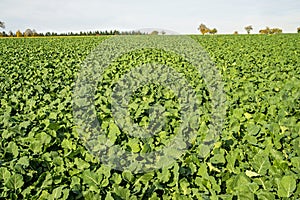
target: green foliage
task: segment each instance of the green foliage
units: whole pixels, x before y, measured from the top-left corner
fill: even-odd
[[[201,138],[196,138],[191,148],[173,165],[154,171],[143,174],[133,174],[129,171],[120,172],[102,164],[86,150],[73,125],[72,106],[72,90],[80,65],[92,49],[98,45],[105,37],[1,39],[0,48],[4,53],[0,55],[0,131],[1,135],[0,148],[0,199],[185,199],[273,199],[284,198],[295,199],[300,198],[299,176],[300,172],[300,91],[299,36],[290,34],[272,35],[209,36],[205,37],[191,36],[207,50],[223,78],[227,100],[227,117],[220,139],[209,154],[204,158],[199,157]],[[172,138],[172,130],[177,127],[180,107],[177,99],[171,91],[158,85],[153,85],[141,88],[132,95],[129,112],[133,120],[142,127],[149,125],[149,105],[159,102],[166,108],[167,122],[165,131],[146,141],[124,136],[123,132],[111,121],[110,100],[110,85],[122,75],[128,72],[128,67],[138,61],[139,56],[165,63],[181,71],[187,78],[202,97],[202,112],[199,133],[207,133],[209,122],[210,99],[203,81],[188,63],[172,54],[155,50],[141,50],[124,56],[115,62],[105,74],[96,94],[97,116],[102,122],[101,126],[106,130],[110,140],[133,152],[146,152],[161,148]]]
[[[293,193],[296,188],[296,179],[292,176],[285,176],[281,178],[278,182],[278,196],[281,197],[290,197]]]

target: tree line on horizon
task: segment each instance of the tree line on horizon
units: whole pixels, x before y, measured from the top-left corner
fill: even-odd
[[[113,30],[107,31],[109,30],[101,31],[85,31],[75,32],[59,33],[53,32],[39,33],[34,29],[29,29],[29,28],[22,32],[18,29],[15,33],[11,31],[10,30],[7,34],[5,31],[0,32],[0,37],[22,37],[55,36],[90,36],[111,35],[144,35],[148,34],[153,35],[157,35],[161,34],[162,35],[166,34],[165,30],[160,32],[155,30],[150,33],[146,33],[139,31],[123,31]],[[217,34],[218,30],[215,28],[210,29],[203,23],[199,25],[198,29],[202,35],[209,34],[213,34],[211,35]],[[282,29],[278,28],[271,28],[267,27],[264,29],[259,30],[260,35],[261,34],[274,34],[283,33]],[[249,34],[250,34],[253,29],[252,25],[250,25],[245,27],[244,28],[248,35]],[[5,29],[5,23],[1,21],[0,22],[0,28]],[[296,32],[300,33],[300,27],[298,27]],[[234,31],[233,35],[234,34],[238,34],[238,31]]]
[[[29,28],[22,32],[18,29],[15,33],[11,31],[10,30],[7,34],[5,31],[1,32],[0,33],[0,37],[28,37],[57,36],[91,36],[110,35],[143,35],[150,34],[152,35],[165,34],[164,30],[160,32],[156,31],[152,31],[151,33],[147,33],[139,31],[124,31],[112,30],[98,31],[100,30],[92,31],[85,31],[75,32],[59,33],[53,32],[39,33],[34,29],[29,29]],[[0,22],[0,28],[5,29],[5,23],[1,21]]]
[[[206,25],[202,23],[202,24],[199,25],[198,29],[202,35],[204,35],[208,33],[211,34],[215,34],[217,33],[217,29],[215,28],[211,29],[206,26]],[[283,30],[279,28],[271,28],[267,26],[265,29],[263,29],[259,30],[259,33],[262,34],[276,34],[283,33]],[[244,28],[248,35],[249,34],[250,34],[253,29],[253,26],[251,25],[249,25],[245,27]],[[297,33],[300,33],[300,27],[297,28]],[[238,31],[234,31],[233,35],[234,34],[238,34]]]

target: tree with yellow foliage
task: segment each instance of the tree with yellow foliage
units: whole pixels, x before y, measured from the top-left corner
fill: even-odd
[[[198,29],[202,34],[203,35],[210,32],[210,30],[206,25],[202,24],[200,24],[198,28]]]
[[[21,31],[19,29],[16,33],[16,37],[22,37],[23,35]]]
[[[278,28],[272,28],[266,27],[266,29],[263,29],[258,32],[261,34],[278,34],[282,33],[282,29]]]
[[[211,30],[210,28],[209,33],[214,35],[215,34],[217,33],[217,29],[215,28],[212,29]]]

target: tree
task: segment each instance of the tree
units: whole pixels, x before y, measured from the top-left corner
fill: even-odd
[[[282,29],[278,28],[272,28],[266,27],[266,29],[263,29],[258,32],[261,34],[278,34],[282,33]]]
[[[208,31],[210,32],[208,33],[212,34],[216,34],[217,33],[217,29],[215,28],[212,29]]]
[[[155,30],[150,33],[152,35],[158,35],[159,33],[159,32]]]
[[[162,32],[161,30],[161,34],[164,35],[167,33],[163,30]]]
[[[24,33],[25,38],[26,37],[30,37],[33,36],[33,31],[30,29],[26,29]]]
[[[264,29],[258,31],[260,32],[258,33],[263,34],[267,34],[266,30]]]
[[[261,34],[270,34],[271,33],[271,29],[268,27],[265,28],[267,29],[263,29],[258,32]]]
[[[5,29],[5,23],[1,21],[0,22],[0,28]]]
[[[250,33],[253,29],[252,25],[250,25],[243,28],[247,31],[247,34],[251,34]]]
[[[32,32],[32,36],[37,37],[39,35],[35,29],[33,29]]]
[[[300,27],[298,27],[297,30],[298,33],[300,33]]]
[[[278,34],[282,33],[282,29],[278,28],[272,28],[271,30],[271,34]]]
[[[9,31],[8,35],[9,37],[13,37],[14,35],[12,31]]]
[[[234,35],[237,35],[238,33],[238,31],[234,31]]]
[[[22,37],[23,36],[20,30],[19,29],[16,33],[16,37]]]
[[[209,33],[210,29],[205,25],[204,24],[200,24],[198,28],[198,29],[202,34],[203,35],[207,33]]]

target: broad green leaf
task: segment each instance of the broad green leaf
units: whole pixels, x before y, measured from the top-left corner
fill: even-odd
[[[88,200],[92,200],[101,199],[101,196],[98,194],[92,191],[84,191],[83,194],[84,199]]]
[[[122,175],[123,179],[124,179],[129,182],[132,182],[134,179],[134,177],[130,171],[128,171],[126,170],[122,172]]]
[[[139,181],[143,182],[141,183],[146,183],[152,179],[154,175],[154,173],[153,172],[149,172],[141,176],[138,180]]]
[[[29,165],[29,158],[26,156],[21,157],[18,161],[17,164],[21,165],[25,167],[28,167]]]
[[[52,175],[48,172],[46,172],[46,175],[41,186],[42,189],[50,187],[52,185],[53,181]]]
[[[117,138],[119,134],[120,136],[120,131],[118,126],[114,123],[110,123],[109,126],[108,138],[110,139],[112,143],[116,143],[115,142]]]
[[[278,196],[281,197],[290,197],[295,189],[296,189],[296,179],[292,176],[284,176],[278,183]]]
[[[169,182],[171,175],[171,174],[167,167],[163,167],[165,168],[162,168],[162,172],[157,171],[159,172],[157,172],[157,176],[158,180],[159,180],[163,183]]]
[[[275,195],[273,193],[261,190],[257,193],[257,195],[258,199],[265,200],[275,199]]]
[[[44,144],[49,144],[51,140],[51,136],[50,136],[44,132],[40,132],[42,133],[38,133],[35,137],[38,141],[39,143]]]
[[[39,200],[48,200],[51,196],[48,191],[45,190],[44,189],[38,199]]]
[[[122,178],[120,174],[116,173],[114,173],[110,179],[110,180],[114,181],[115,184],[120,184],[122,180]]]
[[[37,141],[32,141],[30,145],[30,149],[35,153],[41,153],[42,152],[43,144],[41,142]]]
[[[117,195],[121,198],[124,199],[129,199],[130,194],[130,190],[126,188],[120,187],[122,186],[114,185],[113,186],[114,189],[113,190],[116,194]]]
[[[81,170],[85,169],[90,167],[90,164],[87,162],[86,162],[80,158],[75,158],[74,163],[76,166],[77,164],[77,168]]]
[[[21,188],[24,185],[23,176],[19,174],[12,174],[14,175],[10,176],[8,180],[6,181],[5,186],[10,189],[16,190]]]
[[[188,181],[184,178],[180,180],[179,183],[180,187],[183,192],[184,195],[190,194],[191,190],[190,189],[190,185]]]
[[[128,146],[132,149],[130,150],[134,153],[136,153],[140,151],[140,147],[139,142],[140,144],[139,140],[134,138],[135,139],[130,139],[127,144],[128,144]]]
[[[251,135],[257,135],[260,130],[260,127],[258,125],[252,124],[248,124],[247,127],[247,132]]]
[[[105,198],[105,200],[114,200],[113,195],[112,197],[111,192],[107,192],[107,194]]]
[[[51,198],[58,199],[60,198],[62,194],[62,189],[66,186],[62,186],[55,188],[53,191],[51,196],[53,197]]]
[[[76,149],[76,145],[72,143],[74,142],[70,141],[72,140],[64,139],[61,144],[62,147],[69,150],[75,150]]]
[[[57,118],[57,114],[59,114],[55,112],[51,112],[49,116],[49,120],[50,119],[56,120]]]
[[[265,152],[261,152],[257,154],[256,154],[253,159],[252,165],[255,170],[255,172],[261,175],[265,175],[266,174],[268,169],[269,169],[271,165],[268,157],[268,154],[263,153]]]
[[[6,181],[10,178],[11,174],[7,168],[1,167],[0,170],[0,178],[2,181]]]
[[[99,186],[100,186],[102,180],[102,176],[93,172],[92,172],[88,169],[83,172],[81,176],[83,180],[83,183],[94,187],[97,188]]]
[[[7,151],[11,153],[12,153],[14,157],[17,157],[19,153],[18,147],[15,142],[11,142],[8,144]]]
[[[214,155],[210,160],[212,164],[216,164],[223,163],[224,164],[226,162],[223,154],[219,153],[218,153]]]

